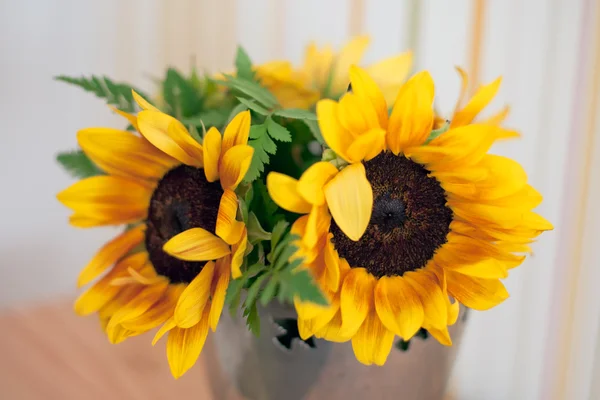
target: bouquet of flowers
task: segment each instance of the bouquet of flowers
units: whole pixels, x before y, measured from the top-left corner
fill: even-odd
[[[501,281],[530,254],[530,242],[553,226],[533,211],[543,198],[528,182],[522,166],[508,158],[487,153],[496,141],[518,137],[518,132],[502,127],[508,108],[483,120],[476,118],[498,92],[500,79],[479,88],[471,98],[466,98],[468,78],[461,68],[462,90],[453,115],[442,116],[434,110],[434,81],[426,70],[406,78],[411,68],[411,53],[401,54],[366,68],[357,66],[369,40],[361,37],[351,41],[340,53],[310,45],[300,68],[282,60],[254,66],[244,49],[238,48],[233,72],[204,76],[195,69],[187,75],[170,68],[152,95],[112,79],[57,77],[102,97],[124,119],[123,128],[93,127],[77,132],[78,150],[59,154],[58,161],[79,180],[56,196],[72,212],[69,221],[74,227],[123,226],[123,232],[102,247],[79,275],[78,286],[89,286],[74,303],[79,315],[97,314],[111,344],[158,328],[153,345],[165,335],[168,364],[177,379],[197,361],[210,329],[216,332],[224,307],[246,319],[249,330],[260,336],[259,308],[275,301],[294,305],[299,336],[305,340],[314,337],[334,342],[351,342],[357,360],[364,364],[384,365],[397,335],[405,345],[413,336],[429,334],[446,346],[453,344],[447,328],[457,321],[460,306],[486,311],[509,297]]]

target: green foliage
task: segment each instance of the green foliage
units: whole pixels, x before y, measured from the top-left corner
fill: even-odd
[[[269,195],[265,183],[261,180],[257,180],[252,183],[253,189],[253,196],[251,204],[250,202],[250,207],[255,213],[262,226],[268,230],[275,226],[277,222],[282,216],[278,213],[280,209],[274,202]]]
[[[146,99],[149,98],[141,91],[128,84],[122,83],[117,83],[106,77],[101,77],[93,76],[76,78],[62,75],[55,77],[55,80],[65,82],[79,87],[86,91],[94,94],[108,103],[125,112],[134,112],[136,109],[136,104],[133,98],[132,89]]]
[[[250,58],[243,48],[240,45],[237,50],[235,61],[237,76],[242,79],[251,81],[254,80],[254,72],[252,68],[252,63]]]
[[[298,119],[317,121],[317,117],[315,113],[307,110],[299,109],[281,109],[283,110],[278,110],[274,112],[274,116],[275,115],[287,118]]]
[[[273,109],[278,104],[277,100],[269,90],[261,86],[259,83],[230,75],[225,75],[225,80],[218,80],[217,82],[231,89],[236,95],[239,94],[239,97],[243,97],[248,98],[269,109]]]
[[[58,154],[56,159],[66,171],[70,173],[73,177],[81,179],[101,174],[103,174],[82,150],[75,150],[68,152],[63,152]]]
[[[250,243],[255,244],[261,241],[270,240],[272,234],[264,230],[254,212],[249,212],[247,226],[248,235],[248,239]]]
[[[163,99],[169,107],[170,114],[179,119],[182,119],[196,114],[201,110],[203,102],[199,91],[192,80],[186,78],[173,68],[168,68],[162,87]]]
[[[277,151],[277,146],[274,141],[285,142],[291,141],[291,136],[288,130],[274,121],[268,116],[265,123],[251,126],[249,145],[254,148],[254,155],[249,169],[244,179],[245,182],[254,182],[265,170],[265,165],[269,164],[270,160],[269,154],[274,155]]]
[[[255,336],[260,337],[260,318],[258,312],[256,303],[254,303],[249,307],[245,308],[244,311],[243,316],[246,317],[246,323],[249,329]]]
[[[238,100],[249,109],[258,113],[265,116],[269,115],[269,110],[268,110],[254,101],[252,100],[241,97],[237,97]]]
[[[241,103],[240,103],[232,109],[228,116],[227,120],[227,124],[228,123],[238,114],[248,109],[248,108],[245,104]]]
[[[309,120],[307,119],[303,121],[308,127],[314,138],[316,140],[322,145],[326,145],[325,141],[320,130],[320,128],[316,120]]]

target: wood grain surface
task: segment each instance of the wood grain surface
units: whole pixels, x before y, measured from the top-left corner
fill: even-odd
[[[118,345],[111,345],[101,331],[98,320],[94,317],[80,318],[73,313],[70,301],[60,301],[36,307],[0,311],[0,400],[19,400],[42,399],[46,400],[95,399],[133,400],[164,399],[222,400],[213,396],[206,368],[219,368],[207,364],[206,360],[215,359],[210,355],[213,350],[210,336],[200,360],[187,374],[178,380],[173,379],[167,365],[164,342],[160,342],[153,348],[150,343],[152,334],[131,338]],[[242,398],[230,387],[225,397],[229,400]]]

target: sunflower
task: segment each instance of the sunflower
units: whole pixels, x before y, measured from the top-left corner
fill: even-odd
[[[432,132],[434,85],[430,74],[422,71],[409,79],[399,90],[390,114],[384,95],[371,76],[362,69],[352,65],[350,72],[351,90],[338,101],[322,100],[317,104],[317,114],[324,139],[338,158],[335,163],[324,161],[311,165],[298,180],[273,172],[267,176],[267,185],[271,197],[282,209],[301,214],[291,230],[299,236],[297,256],[302,257],[329,300],[327,307],[296,301],[299,330],[303,338],[313,336],[339,342],[351,340],[356,358],[364,364],[384,365],[396,334],[407,341],[423,326],[443,345],[452,345],[447,327],[456,321],[460,304],[477,310],[486,310],[504,301],[509,296],[500,279],[507,277],[508,271],[522,263],[533,239],[543,231],[552,229],[551,224],[532,211],[543,198],[527,181],[527,176],[519,164],[505,157],[487,154],[495,140],[516,136],[515,132],[500,128],[498,119],[477,124],[470,123],[493,98],[496,90],[482,89],[454,115],[455,121],[445,133]]]
[[[162,325],[153,342],[168,332],[167,355],[172,374],[177,378],[193,365],[201,352],[209,328],[215,331],[224,305],[225,295],[231,276],[238,278],[247,243],[247,231],[243,222],[236,220],[238,201],[235,190],[247,171],[253,154],[253,149],[247,145],[251,117],[248,111],[237,114],[225,129],[223,136],[213,127],[206,133],[202,145],[196,142],[180,122],[161,112],[134,93],[134,97],[143,110],[136,117],[119,111],[142,135],[110,128],[91,128],[80,131],[77,136],[81,149],[107,174],[83,179],[57,195],[58,200],[73,211],[69,222],[76,227],[89,227],[128,224],[129,229],[102,247],[80,274],[78,283],[80,287],[100,278],[75,301],[75,311],[82,315],[97,313],[110,341],[116,343]]]
[[[315,43],[311,43],[306,49],[303,64],[299,69],[295,69],[289,61],[274,61],[263,64],[257,68],[257,74],[262,84],[272,92],[284,108],[309,108],[315,104],[318,99],[324,97],[337,98],[345,92],[348,85],[348,70],[351,65],[359,63],[369,43],[370,39],[364,35],[349,41],[337,55],[329,45],[319,50]],[[392,100],[407,76],[412,65],[412,55],[409,51],[381,61],[368,67],[369,73],[381,86],[387,99]]]

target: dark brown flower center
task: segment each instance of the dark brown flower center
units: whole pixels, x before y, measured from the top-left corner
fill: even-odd
[[[364,267],[375,277],[390,276],[402,276],[405,272],[418,269],[426,265],[439,247],[445,243],[453,213],[446,205],[445,192],[436,179],[428,176],[428,171],[422,166],[402,156],[396,156],[389,152],[385,152],[373,159],[364,163],[367,178],[372,185],[374,202],[371,219],[365,233],[357,243],[346,236],[332,220],[333,242],[341,257],[345,258],[352,267]]]
[[[145,241],[150,260],[158,274],[168,277],[172,283],[190,282],[197,276],[206,262],[192,262],[180,260],[169,255],[163,251],[163,245],[174,236],[189,229],[199,227],[214,233],[220,201],[223,191],[219,182],[211,183],[207,181],[203,170],[183,165],[171,170],[162,178],[152,196],[148,211],[147,227]]]

